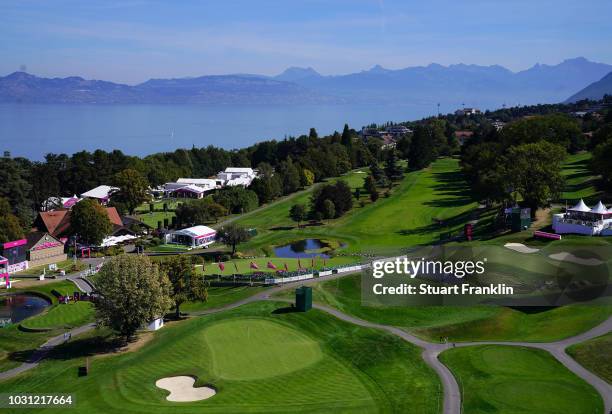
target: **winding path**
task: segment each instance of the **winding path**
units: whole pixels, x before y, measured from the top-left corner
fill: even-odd
[[[383,330],[399,337],[406,341],[423,349],[422,358],[438,375],[442,383],[444,392],[443,409],[443,414],[460,414],[462,410],[462,400],[459,386],[453,374],[438,358],[442,352],[453,347],[453,344],[440,344],[428,342],[397,327],[373,323],[347,314],[335,308],[315,303],[313,307],[329,314],[341,320],[363,327]],[[463,347],[492,344],[499,345],[528,347],[541,349],[549,352],[564,366],[595,388],[601,396],[604,404],[604,413],[612,412],[612,386],[598,376],[587,370],[565,352],[567,347],[605,334],[612,331],[612,316],[601,324],[587,331],[573,337],[554,342],[543,343],[527,342],[484,341],[454,343],[455,347]],[[299,286],[315,284],[322,279],[293,282],[271,288],[241,300],[216,308],[190,313],[194,316],[200,316],[227,311],[249,303],[265,300],[292,302],[287,300],[271,297],[276,293]],[[37,366],[50,350],[64,341],[63,334],[51,339],[41,346],[33,355],[29,361],[16,368],[0,373],[0,380],[8,379]],[[70,331],[75,336],[94,328],[96,324],[89,324]],[[345,273],[328,276],[324,280],[332,280],[346,276],[352,273]]]

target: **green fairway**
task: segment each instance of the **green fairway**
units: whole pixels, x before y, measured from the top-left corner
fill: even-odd
[[[26,328],[33,329],[73,328],[87,323],[93,320],[94,310],[93,303],[83,301],[74,303],[55,305],[48,310],[40,314],[22,321],[21,325]]]
[[[361,288],[360,279],[361,275],[357,274],[329,281],[323,281],[313,285],[313,297],[315,301],[335,307],[345,312],[373,322],[401,327],[431,341],[439,341],[440,337],[448,337],[450,341],[495,340],[522,341],[553,341],[572,336],[589,329],[603,322],[612,312],[611,306],[581,305],[573,305],[556,308],[536,313],[527,313],[501,306],[431,306],[377,307],[363,306],[361,302]],[[287,298],[289,293],[283,293]]]
[[[180,308],[181,312],[187,312],[189,313],[218,307],[244,299],[267,289],[266,287],[256,286],[242,286],[224,286],[220,287],[214,286],[208,287],[208,297],[207,301],[196,301],[183,303]]]
[[[439,413],[441,408],[441,388],[435,373],[427,367],[421,358],[419,349],[389,334],[348,324],[317,310],[306,313],[273,312],[286,304],[261,302],[248,305],[226,312],[169,324],[154,334],[154,338],[141,348],[133,352],[111,356],[90,358],[90,374],[86,377],[77,377],[77,369],[92,350],[91,341],[76,339],[58,349],[37,368],[0,384],[13,392],[42,393],[74,393],[78,405],[70,411],[77,413],[163,413],[174,412],[189,413],[270,412],[353,413]],[[158,379],[177,375],[189,375],[198,377],[196,385],[213,384],[218,394],[207,400],[189,403],[173,403],[165,400],[167,392],[154,386]],[[56,412],[56,408],[40,408],[39,412]],[[63,351],[68,346],[71,352]]]
[[[568,370],[546,351],[520,347],[484,345],[462,348],[456,348],[445,351],[440,356],[441,361],[450,368],[458,382],[462,393],[463,412],[470,414],[483,413],[522,413],[559,414],[602,413],[603,403],[597,391],[581,379]]]
[[[307,336],[292,328],[264,319],[241,319],[223,321],[206,328],[202,333],[204,341],[208,346],[211,352],[212,370],[215,376],[229,380],[252,380],[272,377],[282,375],[305,368],[318,362],[323,356],[318,343]]]
[[[612,331],[610,333],[570,347],[567,349],[567,353],[570,355],[582,365],[596,374],[612,385]]]
[[[242,250],[254,249],[306,237],[342,240],[349,245],[342,251],[357,253],[394,250],[406,247],[429,244],[439,240],[441,233],[458,232],[466,222],[474,218],[474,211],[477,204],[470,196],[470,191],[460,172],[458,159],[446,158],[437,160],[427,169],[408,173],[400,183],[394,188],[390,197],[381,197],[376,203],[370,203],[366,193],[362,191],[361,199],[366,203],[363,208],[355,201],[353,209],[342,217],[320,226],[308,226],[298,230],[288,216],[290,207],[297,202],[307,203],[309,194],[302,194],[302,198],[275,205],[274,207],[237,221],[241,225],[258,228],[259,235],[250,242],[241,247]],[[352,188],[362,187],[365,175],[354,172],[342,178],[347,180]]]
[[[569,155],[563,164],[562,174],[565,179],[565,188],[560,197],[560,201],[577,202],[580,198],[596,203],[599,193],[595,186],[597,178],[589,168],[589,163],[592,157],[590,153],[577,154]]]

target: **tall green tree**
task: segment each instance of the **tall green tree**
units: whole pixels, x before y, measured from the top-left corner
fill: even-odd
[[[217,239],[228,246],[232,247],[232,256],[236,253],[237,246],[251,239],[251,235],[247,229],[239,225],[231,223],[221,228],[217,233]]]
[[[300,223],[306,219],[307,214],[307,210],[305,205],[301,204],[296,204],[291,207],[289,214],[290,218],[298,224],[298,228],[300,227]]]
[[[100,245],[105,237],[111,234],[112,230],[112,225],[105,209],[97,201],[90,199],[84,199],[78,203],[72,208],[71,215],[71,225],[70,230],[73,235],[77,235],[80,240],[92,245]]]
[[[322,208],[323,217],[329,220],[335,217],[336,212],[334,203],[331,200],[327,199],[323,201],[323,210]]]
[[[98,325],[110,327],[128,341],[138,329],[158,318],[163,317],[171,309],[173,302],[171,297],[172,287],[167,275],[154,263],[147,256],[133,255],[119,255],[112,258],[106,262],[96,277],[96,287],[100,295],[95,304]]]
[[[169,261],[162,262],[162,269],[168,276],[172,288],[170,297],[174,300],[175,311],[177,320],[180,316],[180,306],[187,301],[196,301],[205,302],[208,298],[208,282],[201,276],[195,274],[191,260],[188,255],[172,256]]]
[[[149,189],[149,182],[139,171],[132,169],[125,169],[114,176],[113,182],[119,189],[113,196],[113,201],[124,206],[130,214],[133,214],[135,209],[143,203],[151,199],[148,189]]]
[[[563,147],[546,141],[524,144],[510,148],[504,160],[504,176],[510,186],[512,191],[520,194],[525,204],[530,207],[533,216],[539,207],[546,206],[552,200],[558,198],[564,184],[561,165],[566,153]]]
[[[17,240],[23,239],[25,236],[23,229],[19,220],[12,212],[12,210],[8,200],[0,197],[0,243],[4,243]]]

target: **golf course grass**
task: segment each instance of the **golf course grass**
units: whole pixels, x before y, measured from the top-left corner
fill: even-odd
[[[463,412],[468,414],[485,413],[501,413],[575,414],[599,413],[603,411],[603,403],[600,396],[595,389],[567,369],[546,351],[522,347],[488,345],[449,349],[440,355],[440,360],[449,367],[459,384],[462,395]]]
[[[562,174],[565,180],[565,188],[560,197],[560,201],[577,202],[580,198],[595,203],[600,200],[595,200],[600,193],[595,186],[597,178],[589,168],[589,164],[592,157],[592,153],[584,153],[568,155],[562,166]]]
[[[18,324],[14,324],[0,329],[0,372],[13,368],[21,364],[25,358],[39,346],[52,337],[59,335],[67,329],[93,321],[93,307],[91,303],[85,302],[66,304],[58,304],[57,299],[50,291],[55,290],[64,295],[68,294],[72,295],[77,288],[71,281],[59,281],[21,289],[15,289],[10,293],[19,293],[28,292],[44,296],[53,304],[43,312],[24,320]],[[41,332],[28,332],[20,329],[19,325],[32,329],[45,329]]]
[[[286,304],[260,302],[243,306],[227,312],[170,323],[141,348],[123,354],[90,358],[89,376],[77,377],[77,369],[92,351],[91,338],[76,339],[60,347],[38,367],[10,380],[0,382],[3,388],[12,392],[45,393],[74,393],[78,405],[70,410],[76,413],[159,413],[300,412],[366,413],[370,412],[439,413],[441,408],[441,387],[435,373],[427,367],[421,358],[419,349],[389,334],[348,324],[317,310],[306,313],[282,312]],[[195,402],[173,403],[166,400],[168,392],[154,386],[158,379],[180,375],[197,377],[196,387],[209,384],[218,392],[212,398]],[[49,408],[37,410],[41,412],[57,410]]]
[[[94,316],[94,308],[91,302],[82,301],[74,303],[53,305],[50,309],[40,314],[22,321],[21,325],[28,329],[44,329],[65,328],[67,329],[80,326],[92,321]]]
[[[565,351],[582,365],[612,385],[612,331],[610,333],[570,347]]]
[[[207,301],[192,301],[182,304],[180,308],[181,312],[191,313],[219,307],[242,300],[260,292],[265,291],[268,287],[258,286],[238,286],[212,286],[208,287],[208,296]]]
[[[545,342],[563,339],[585,331],[603,322],[612,312],[612,307],[601,305],[573,305],[555,308],[535,313],[525,313],[521,311],[501,306],[415,306],[377,307],[363,306],[361,300],[361,290],[360,273],[333,280],[323,281],[313,285],[313,300],[336,308],[344,312],[372,322],[404,328],[421,337],[436,342],[443,336],[454,342],[484,340]],[[281,295],[286,296],[290,294],[285,292]]]
[[[458,159],[452,158],[443,158],[435,161],[429,168],[408,173],[393,189],[389,197],[381,197],[375,203],[370,202],[367,194],[363,190],[360,200],[364,201],[364,206],[355,200],[353,209],[340,218],[328,221],[318,226],[308,226],[298,229],[289,217],[289,210],[293,204],[299,203],[308,204],[310,195],[306,192],[299,197],[277,204],[270,208],[236,221],[243,226],[257,228],[259,234],[249,242],[241,246],[241,250],[255,250],[302,238],[320,238],[347,242],[347,247],[341,251],[351,253],[378,253],[418,245],[430,244],[439,240],[441,233],[460,231],[465,223],[474,218],[477,203],[471,199],[469,189],[461,174]],[[346,180],[352,188],[362,188],[366,174],[351,171],[348,175],[339,178]]]

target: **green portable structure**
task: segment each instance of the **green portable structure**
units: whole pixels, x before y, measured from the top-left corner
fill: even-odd
[[[531,225],[531,208],[513,208],[511,212],[511,228],[513,232],[518,232],[523,230],[527,228]]]
[[[312,308],[312,287],[303,286],[296,289],[296,298],[295,302],[297,311],[306,312]]]

